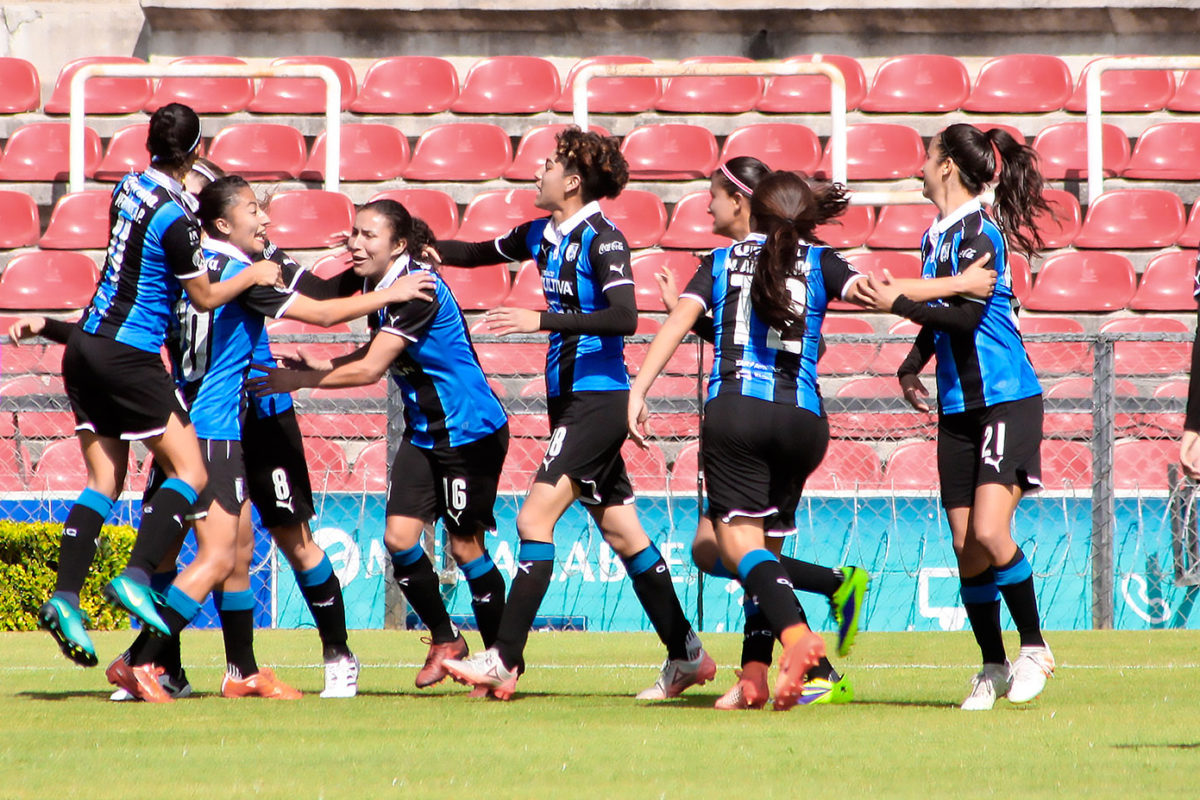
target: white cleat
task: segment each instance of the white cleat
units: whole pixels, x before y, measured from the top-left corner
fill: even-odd
[[[688,688],[694,685],[702,685],[712,680],[717,672],[714,660],[702,649],[696,658],[689,660],[682,659],[666,660],[654,685],[638,693],[635,699],[657,701],[677,697]]]
[[[350,654],[325,663],[325,682],[324,689],[319,695],[323,698],[354,698],[357,693],[357,683],[361,665],[356,656]]]
[[[1009,689],[1010,673],[1010,666],[1007,661],[1003,664],[984,664],[982,670],[971,679],[972,690],[961,705],[961,710],[976,711],[982,711],[992,709],[997,699],[1006,695]]]
[[[489,694],[501,700],[509,700],[513,695],[519,672],[515,669],[505,667],[498,651],[492,647],[482,652],[464,659],[446,659],[441,663],[456,681],[487,691],[482,693],[473,692],[474,697]]]
[[[125,702],[139,700],[129,692],[122,688],[118,688],[110,695],[109,700],[113,702]]]
[[[1055,661],[1048,646],[1022,646],[1019,655],[1013,665],[1011,673],[1011,683],[1007,696],[1010,702],[1016,704],[1027,703],[1041,694],[1049,677],[1053,675],[1055,667]]]

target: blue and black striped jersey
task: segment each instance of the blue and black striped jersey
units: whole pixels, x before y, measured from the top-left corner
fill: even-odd
[[[843,298],[853,282],[862,276],[832,248],[802,243],[798,250],[795,273],[786,283],[795,308],[803,314],[804,323],[784,332],[770,327],[757,315],[751,300],[751,283],[765,236],[753,233],[747,239],[714,251],[703,258],[698,270],[679,297],[693,299],[712,312],[714,331],[714,361],[708,389],[709,401],[721,393],[735,393],[773,402],[794,405],[824,415],[817,379],[821,327],[829,300]]]
[[[157,353],[163,345],[174,308],[183,293],[180,281],[201,276],[204,270],[200,248],[200,227],[189,208],[189,201],[179,183],[158,170],[149,167],[144,173],[127,175],[115,188],[110,213],[111,234],[104,266],[96,291],[79,324],[87,332],[112,339],[142,350]]]

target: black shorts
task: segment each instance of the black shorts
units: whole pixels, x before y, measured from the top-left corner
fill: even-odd
[[[81,330],[69,337],[64,353],[62,369],[68,398],[76,419],[76,430],[87,430],[104,437],[138,441],[163,434],[172,413],[178,415],[185,425],[190,423],[185,403],[157,353],[150,353],[106,337],[87,334]]]
[[[187,516],[189,520],[204,519],[212,503],[215,499],[222,509],[235,516],[239,514],[246,499],[246,476],[241,443],[236,441],[199,439],[199,443],[207,474],[206,486],[200,493],[192,513]],[[166,475],[155,463],[151,463],[143,496],[143,504],[147,504],[166,479]]]
[[[430,523],[441,517],[448,532],[454,535],[468,537],[482,530],[495,530],[494,506],[508,446],[508,430],[506,426],[474,442],[456,447],[426,449],[415,446],[405,437],[398,446],[390,474],[386,512],[388,516],[404,516]]]
[[[737,516],[764,518],[766,529],[774,532],[791,532],[795,527],[795,515],[806,479],[819,465],[828,447],[829,429],[827,419],[803,408],[730,393],[718,395],[706,405],[701,439],[709,517],[726,522]]]
[[[628,391],[603,391],[599,392],[580,392],[548,400],[548,412],[551,434],[544,457],[535,477],[535,482],[555,484],[565,475],[582,491],[580,502],[601,507],[629,504],[634,501],[634,494],[621,453],[627,434]]]
[[[977,486],[988,484],[1016,486],[1027,492],[1042,487],[1040,449],[1043,431],[1043,403],[1041,394],[1024,399],[998,404],[980,409],[942,416],[939,420],[937,453],[942,505],[946,508],[972,507]]]
[[[264,526],[269,529],[309,522],[316,513],[309,471],[295,409],[289,409],[279,414],[260,419],[251,409],[247,414],[241,431],[249,498],[258,512]]]

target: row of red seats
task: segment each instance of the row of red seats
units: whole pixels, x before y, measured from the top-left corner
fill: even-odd
[[[553,63],[534,56],[494,56],[475,61],[461,84],[454,66],[442,58],[422,56],[381,58],[370,66],[360,87],[353,69],[344,59],[328,57],[277,57],[271,65],[322,64],[337,72],[342,86],[342,110],[366,114],[424,114],[448,111],[463,114],[522,114],[572,109],[574,78],[585,65],[653,62],[648,58],[632,56],[596,56],[576,62],[563,83]],[[819,59],[838,67],[846,79],[847,108],[876,113],[926,113],[930,112],[1031,113],[1085,110],[1085,82],[1091,63],[1074,82],[1066,63],[1052,55],[1012,54],[988,60],[973,83],[964,64],[953,56],[916,54],[886,58],[877,68],[869,87],[861,64],[849,56],[795,56],[785,62],[809,62]],[[820,76],[771,77],[705,77],[593,79],[589,84],[589,108],[599,112],[737,113],[755,110],[771,113],[818,113],[830,110],[829,82]],[[256,87],[251,79],[175,78],[165,79],[93,78],[85,88],[85,109],[91,114],[123,114],[153,110],[172,101],[188,103],[201,113],[317,113],[325,109],[324,83],[314,79],[265,79]],[[1185,71],[1178,84],[1171,70],[1108,72],[1102,77],[1102,107],[1108,111],[1200,111],[1200,70]],[[0,59],[0,113],[36,111],[40,98],[40,80],[32,65],[20,58]],[[68,113],[70,79],[81,66],[94,63],[144,64],[133,57],[88,57],[65,64],[44,110],[49,114]],[[173,60],[172,64],[245,64],[241,59],[225,56],[191,56]],[[744,57],[710,56],[683,59],[681,63],[752,63]]]
[[[380,122],[341,126],[341,180],[380,181],[401,178],[414,181],[532,180],[563,124],[536,126],[523,135],[514,153],[509,133],[491,123],[462,122],[435,126],[422,133],[412,149],[402,129]],[[693,180],[707,177],[719,163],[739,155],[754,155],[777,169],[790,169],[827,177],[832,173],[830,143],[822,145],[812,129],[793,123],[760,123],[735,129],[721,147],[708,127],[682,123],[662,123],[637,127],[622,139],[622,149],[634,180]],[[227,125],[208,143],[207,156],[227,170],[256,181],[322,180],[325,173],[325,133],[318,134],[310,154],[302,134],[290,126],[271,123]],[[1124,130],[1108,123],[1103,126],[1103,162],[1105,175],[1142,180],[1192,180],[1200,178],[1200,123],[1167,121],[1144,130],[1132,150]],[[862,123],[847,127],[847,168],[849,180],[895,180],[918,176],[925,157],[925,143],[915,128],[892,123]],[[65,179],[68,168],[68,124],[43,121],[23,126],[12,132],[0,161],[0,181],[52,181]],[[105,151],[94,128],[85,128],[84,171],[88,178],[114,182],[129,171],[144,169],[149,160],[145,148],[147,122],[117,130]],[[1040,167],[1047,180],[1075,179],[1087,176],[1086,123],[1065,121],[1042,128],[1031,145],[1040,154]],[[980,123],[981,128],[1003,127],[1023,142],[1022,132],[1005,124]]]

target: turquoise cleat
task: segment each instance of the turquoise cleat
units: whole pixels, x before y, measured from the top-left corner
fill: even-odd
[[[84,667],[96,666],[98,661],[93,644],[85,629],[83,613],[68,602],[60,598],[52,598],[38,609],[37,618],[39,627],[49,632],[67,658]]]
[[[104,587],[103,594],[108,601],[126,610],[148,628],[151,633],[164,637],[170,636],[171,632],[167,624],[158,613],[153,592],[149,587],[122,575],[115,578]]]

